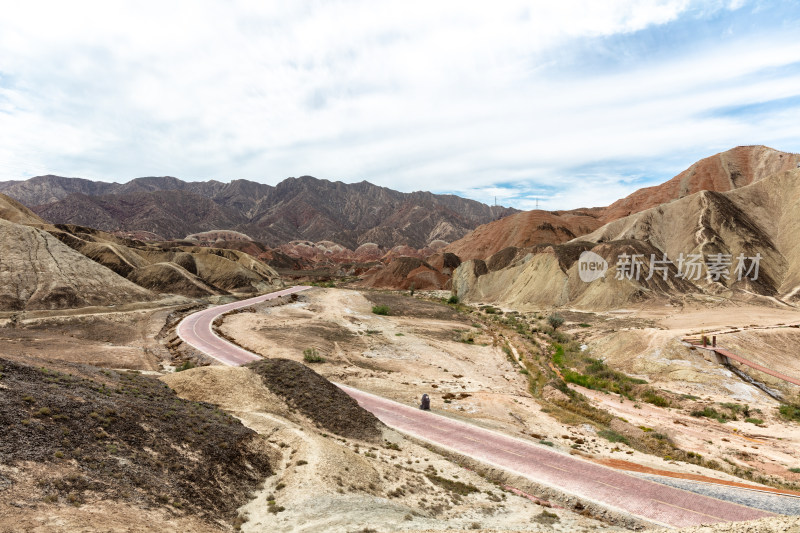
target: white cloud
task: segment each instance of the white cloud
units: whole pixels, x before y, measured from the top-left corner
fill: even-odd
[[[357,181],[363,179],[401,190],[486,191],[497,183],[515,184],[498,188],[518,191],[507,198],[523,208],[529,205],[524,189],[547,185],[550,197],[542,202],[551,209],[604,204],[631,190],[622,173],[609,172],[609,161],[626,166],[683,153],[722,149],[747,142],[797,142],[796,126],[774,117],[756,123],[709,115],[708,110],[798,95],[798,71],[762,77],[759,71],[800,62],[800,47],[790,31],[735,35],[723,41],[698,41],[698,50],[682,50],[623,68],[576,70],[563,63],[564,54],[578,54],[575,43],[604,44],[604,39],[644,32],[641,39],[654,38],[646,30],[731,10],[746,11],[741,2],[633,1],[500,2],[488,7],[484,2],[369,2],[353,0],[318,2],[21,2],[5,8],[0,21],[0,179],[19,179],[48,172],[107,180],[169,174],[188,179],[254,178],[273,183],[289,175],[311,174],[324,178]]]

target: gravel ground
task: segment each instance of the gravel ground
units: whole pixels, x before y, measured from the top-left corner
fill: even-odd
[[[707,483],[647,474],[634,474],[640,477],[662,484],[696,493],[778,514],[800,516],[800,497],[784,496],[773,493],[756,491],[748,489]]]
[[[698,526],[676,530],[670,529],[658,530],[658,533],[800,533],[800,518],[780,516],[778,517],[761,519],[761,520],[745,522],[732,522],[717,524],[710,526]],[[654,529],[650,533],[657,533]]]

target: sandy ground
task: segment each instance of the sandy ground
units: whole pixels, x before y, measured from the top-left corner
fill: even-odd
[[[117,307],[96,307],[59,311],[37,311],[20,314],[18,323],[14,328],[8,318],[0,320],[0,349],[5,357],[23,362],[37,361],[83,363],[101,367],[153,371],[159,370],[161,361],[169,359],[169,353],[155,337],[164,324],[168,314],[175,309],[190,304],[190,300],[180,297],[172,297],[161,301],[126,305]]]
[[[754,361],[787,374],[800,377],[800,362],[795,355],[800,338],[800,329],[786,326],[800,323],[800,312],[794,310],[737,306],[728,306],[721,309],[690,310],[678,315],[667,309],[652,308],[628,313],[617,313],[615,317],[652,321],[652,327],[616,329],[604,321],[598,332],[582,332],[590,354],[603,359],[613,367],[649,381],[657,388],[677,393],[698,396],[698,405],[723,402],[747,404],[753,412],[752,416],[765,422],[759,426],[740,420],[723,424],[703,418],[696,418],[674,409],[661,409],[645,403],[635,403],[595,391],[580,390],[599,406],[639,426],[644,426],[670,435],[681,448],[699,453],[706,457],[781,477],[789,481],[800,482],[800,474],[788,470],[800,466],[800,426],[782,420],[776,415],[779,402],[711,359],[706,351],[689,348],[679,340],[688,335],[716,335],[719,344]],[[787,399],[796,401],[800,388],[738,364],[737,366]],[[646,464],[658,463],[660,459],[643,456],[639,460]],[[692,472],[698,467],[680,464],[677,469]],[[661,469],[676,470],[675,466],[662,461]],[[716,472],[713,477],[725,477]]]

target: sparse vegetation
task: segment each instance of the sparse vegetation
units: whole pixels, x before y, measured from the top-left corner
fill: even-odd
[[[712,407],[707,406],[702,409],[692,411],[690,414],[694,417],[703,417],[716,420],[721,423],[724,423],[731,420],[735,420],[735,416],[732,417],[725,413],[718,411]]]
[[[178,372],[184,371],[196,367],[196,365],[194,362],[190,360],[186,360],[175,368],[175,371]]]
[[[671,403],[667,399],[650,389],[646,389],[642,395],[642,399],[644,402],[652,404],[658,407],[669,407]]]
[[[431,482],[451,492],[464,496],[476,492],[480,492],[478,488],[473,485],[450,479],[444,478],[436,474],[430,472],[425,475]]]
[[[564,324],[565,320],[561,315],[557,314],[551,314],[547,319],[549,325],[555,330]]]
[[[779,410],[779,414],[783,419],[791,421],[800,421],[800,405],[791,403],[780,405]]]
[[[470,344],[474,344],[475,340],[475,333],[468,331],[466,332],[462,332],[459,338],[459,342]]]
[[[546,510],[542,510],[540,514],[533,517],[532,521],[545,525],[551,525],[560,521],[560,519],[557,514],[550,512]]]
[[[608,429],[604,429],[599,431],[598,430],[598,435],[603,438],[613,443],[618,443],[629,444],[628,438],[621,434],[615,431]]]
[[[321,363],[325,361],[324,358],[319,355],[318,351],[314,348],[306,348],[303,352],[303,358],[305,362],[310,363]]]
[[[233,521],[237,508],[246,501],[246,494],[257,487],[271,472],[267,455],[250,444],[257,434],[212,405],[182,400],[164,383],[156,379],[131,372],[93,369],[83,365],[70,374],[3,361],[7,394],[0,395],[0,425],[3,437],[0,441],[0,454],[8,464],[42,463],[46,473],[36,475],[45,500],[79,506],[85,501],[108,499],[140,505],[166,505],[202,516]],[[75,465],[74,473],[65,474],[47,463],[68,461]],[[187,453],[198,459],[188,462]]]

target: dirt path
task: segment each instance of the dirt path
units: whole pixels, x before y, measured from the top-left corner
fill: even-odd
[[[694,346],[701,349],[712,351],[725,358],[736,361],[744,365],[794,385],[800,386],[800,379],[794,378],[781,373],[749,360],[720,346],[706,346],[696,340],[691,340],[685,339],[685,342],[689,342]]]

